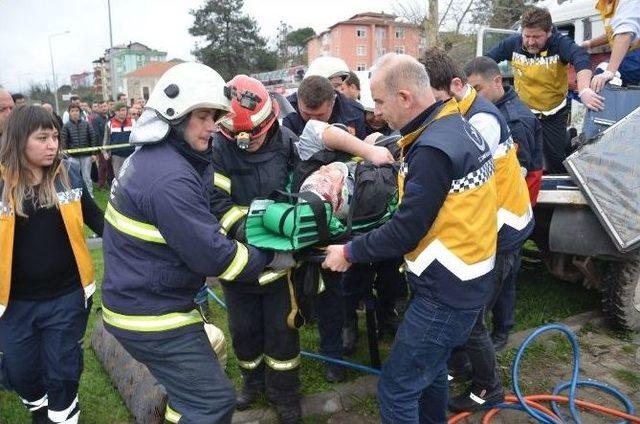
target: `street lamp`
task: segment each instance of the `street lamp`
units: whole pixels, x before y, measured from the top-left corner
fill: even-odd
[[[56,76],[54,66],[54,62],[52,48],[52,38],[57,36],[64,35],[71,32],[67,29],[66,31],[49,35],[48,39],[50,54],[52,72],[53,82],[53,87],[56,113],[60,114],[59,113],[59,107],[58,96],[57,89],[58,91]]]

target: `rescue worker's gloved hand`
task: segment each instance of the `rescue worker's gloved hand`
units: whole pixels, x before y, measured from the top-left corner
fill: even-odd
[[[588,87],[580,90],[579,96],[583,104],[588,108],[594,111],[600,111],[604,109],[604,98],[596,93],[595,91]]]
[[[590,84],[590,88],[597,93],[598,93],[604,88],[605,84],[611,80],[615,77],[614,73],[608,70],[604,70],[603,72],[593,77]]]
[[[292,253],[286,252],[275,252],[272,261],[266,267],[276,270],[283,270],[291,268],[295,266],[296,262],[293,257]]]

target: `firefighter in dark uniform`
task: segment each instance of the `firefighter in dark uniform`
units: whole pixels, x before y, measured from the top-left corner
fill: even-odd
[[[102,293],[104,326],[135,359],[144,364],[168,393],[166,419],[171,422],[190,423],[229,423],[235,407],[234,389],[224,373],[204,331],[203,318],[197,309],[194,299],[206,276],[214,276],[240,285],[257,279],[265,267],[291,266],[291,261],[283,255],[258,250],[229,239],[222,234],[222,228],[210,211],[203,175],[210,161],[210,138],[218,119],[229,111],[230,104],[224,82],[217,72],[202,64],[184,63],[171,68],[159,80],[131,136],[131,143],[141,146],[127,159],[114,182],[105,215],[105,227],[103,239],[105,271]]]
[[[329,66],[316,66],[319,58],[310,67],[296,94],[288,98],[296,111],[289,114],[283,120],[283,126],[287,127],[293,131],[297,136],[301,135],[307,122],[311,119],[334,124],[342,124],[346,126],[347,131],[361,139],[365,138],[365,129],[364,112],[361,105],[357,102],[348,98],[334,89],[331,82],[332,76],[343,72],[346,65],[335,66],[339,61],[329,61]],[[320,335],[320,351],[323,355],[341,360],[343,353],[342,333],[344,321],[344,303],[342,285],[343,275],[322,270],[320,285],[323,288],[317,297],[318,330]],[[330,382],[339,382],[345,379],[345,371],[342,367],[328,363],[325,370],[325,377]],[[301,278],[299,272],[295,278]]]
[[[262,83],[245,75],[238,75],[228,83],[231,99],[232,114],[219,122],[220,131],[213,136],[213,150],[211,171],[207,178],[212,213],[216,216],[229,238],[244,242],[245,238],[245,220],[248,207],[254,198],[267,197],[277,190],[285,190],[290,175],[296,162],[295,143],[298,137],[286,127],[281,127],[277,120],[279,109],[278,103],[270,97]],[[266,275],[247,284],[223,281],[222,285],[228,309],[229,325],[233,340],[233,345],[243,377],[243,388],[237,399],[236,409],[246,410],[266,388],[267,397],[275,406],[282,423],[298,423],[301,419],[299,379],[300,348],[297,327],[301,325],[288,271],[284,270]]]

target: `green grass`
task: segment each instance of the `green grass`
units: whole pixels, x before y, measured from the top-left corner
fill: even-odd
[[[90,346],[90,335],[93,329],[96,315],[95,311],[100,305],[100,284],[94,297],[94,301],[84,340],[84,371],[80,381],[79,398],[82,409],[80,423],[106,424],[132,423],[133,419],[124,405],[116,389],[112,386],[108,376],[101,366]],[[13,393],[0,391],[0,423],[16,424],[30,422],[29,413],[23,407],[18,397]],[[96,271],[96,280],[101,282],[103,273],[103,263],[101,250],[92,250],[92,256]]]
[[[517,289],[516,324],[515,331],[535,327],[599,307],[599,296],[597,292],[584,290],[580,285],[562,282],[554,278],[539,266],[524,265],[520,274]],[[95,312],[89,318],[88,329],[85,337],[84,370],[80,383],[79,396],[83,410],[80,421],[84,423],[133,423],[132,418],[89,345],[89,341],[95,318]],[[567,359],[570,350],[567,343],[554,336],[550,348],[535,343],[526,353],[522,373],[535,372],[536,367],[543,367],[547,361]],[[313,360],[303,359],[301,367],[302,393],[309,394],[330,390],[333,386],[323,379],[323,365]],[[0,391],[0,423],[10,424],[28,422],[30,417],[15,394]],[[231,345],[225,311],[216,304],[212,303],[216,318],[215,323],[226,333],[228,357],[227,372],[235,387],[240,387],[241,378]],[[369,365],[364,316],[359,315],[360,335],[357,352],[350,360],[360,364]],[[318,352],[318,335],[316,325],[307,325],[300,332],[302,350]],[[373,395],[362,399],[350,409],[358,415],[377,417],[377,401]],[[507,374],[515,353],[513,349],[499,356],[507,388],[510,384]],[[98,281],[102,281],[103,267],[101,250],[92,251]],[[94,194],[96,202],[104,211],[108,198],[108,190],[95,189]],[[382,360],[387,357],[392,342],[388,338],[380,341],[380,352]],[[305,419],[305,423],[325,422],[326,417],[310,417]],[[100,305],[100,284],[94,299],[93,312]],[[353,380],[363,375],[355,371],[348,371],[347,378]],[[635,383],[638,375],[634,374],[632,378],[627,375],[619,377]],[[266,406],[267,402],[263,399],[257,406]]]
[[[640,373],[627,369],[618,369],[614,371],[614,376],[620,381],[624,383],[630,387],[635,391],[640,390]]]
[[[578,284],[561,281],[551,276],[541,264],[535,267],[523,267],[519,275],[517,286],[516,322],[514,331],[537,327],[552,322],[558,321],[573,315],[583,312],[600,308],[600,294],[595,290],[587,290]]]

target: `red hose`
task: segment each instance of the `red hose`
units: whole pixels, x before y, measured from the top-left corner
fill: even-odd
[[[640,424],[640,417],[628,414],[622,411],[585,401],[576,399],[575,404],[582,409],[593,411],[623,419],[636,424]],[[544,406],[536,402],[542,401],[544,402],[553,401],[563,403],[568,403],[569,399],[564,396],[559,396],[541,394],[526,396],[525,399],[528,405],[549,415],[557,418],[554,413]],[[467,412],[462,412],[448,419],[448,424],[455,424],[474,414]],[[482,424],[488,424],[491,420],[500,410],[496,408],[486,412],[482,420]],[[506,396],[505,401],[508,403],[519,403],[518,399],[514,396]]]

